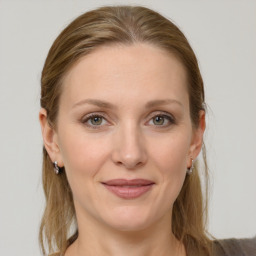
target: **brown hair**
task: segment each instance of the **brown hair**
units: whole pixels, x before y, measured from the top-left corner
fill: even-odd
[[[190,115],[194,127],[198,127],[200,110],[204,110],[204,91],[203,82],[196,57],[185,36],[173,23],[156,12],[144,7],[117,6],[115,7],[103,7],[86,13],[78,17],[62,31],[53,44],[49,52],[42,72],[41,85],[41,107],[46,109],[48,122],[52,127],[56,128],[58,113],[59,100],[62,88],[61,86],[63,77],[76,61],[100,46],[108,44],[121,44],[130,45],[138,42],[150,44],[163,49],[175,55],[183,64],[187,71],[190,106]],[[52,163],[44,147],[43,149],[43,184],[46,200],[46,206],[40,228],[40,242],[44,256],[46,253],[46,244],[50,253],[57,251],[63,254],[68,246],[77,238],[78,234],[71,189],[70,188],[64,171],[58,176],[54,175]],[[211,255],[211,242],[206,233],[207,201],[207,186],[208,176],[204,146],[203,146],[204,170],[204,175],[206,187],[206,194],[203,201],[202,190],[197,165],[192,175],[186,177],[183,187],[173,207],[173,213],[172,230],[177,239],[183,242],[187,251],[195,250],[196,255]],[[75,227],[73,234],[69,233],[73,222]]]

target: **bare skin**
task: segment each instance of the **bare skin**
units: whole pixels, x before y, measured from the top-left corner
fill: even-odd
[[[63,90],[60,101],[57,130],[52,130],[47,123],[45,109],[40,110],[40,119],[45,146],[52,161],[58,161],[59,166],[65,166],[67,177],[73,193],[79,232],[78,238],[67,250],[64,256],[121,256],[131,255],[136,256],[153,255],[164,256],[168,255],[177,256],[186,256],[183,244],[179,242],[171,232],[172,212],[172,207],[182,187],[186,175],[186,171],[191,165],[191,158],[195,159],[201,150],[203,134],[205,129],[204,112],[200,113],[200,122],[197,130],[192,126],[189,108],[189,98],[187,90],[186,73],[181,63],[172,55],[156,47],[145,44],[136,44],[131,46],[105,46],[82,58],[66,75],[63,84]],[[141,179],[148,180],[152,182],[148,191],[133,197],[127,191],[125,198],[119,193],[112,193],[107,187],[105,183],[114,179],[123,179],[128,180]],[[130,187],[126,190],[137,190]]]

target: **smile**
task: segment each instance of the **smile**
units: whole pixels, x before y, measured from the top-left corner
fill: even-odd
[[[133,199],[137,198],[141,196],[147,192],[152,189],[153,185],[156,184],[152,181],[143,179],[135,179],[131,180],[121,179],[113,179],[115,180],[110,180],[106,182],[102,182],[103,185],[111,192],[117,196],[124,199]]]

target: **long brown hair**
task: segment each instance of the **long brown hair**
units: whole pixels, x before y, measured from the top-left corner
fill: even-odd
[[[42,72],[41,83],[41,107],[47,110],[47,119],[52,128],[56,128],[58,113],[59,100],[62,89],[62,80],[67,71],[76,63],[79,58],[88,54],[100,46],[108,44],[121,44],[130,45],[138,42],[150,44],[172,53],[179,59],[186,69],[188,80],[187,87],[189,95],[191,120],[194,127],[198,127],[200,110],[204,110],[204,91],[203,82],[196,57],[185,36],[173,23],[156,12],[145,7],[118,6],[114,7],[104,7],[85,13],[77,18],[61,32],[53,44],[49,52]],[[40,243],[44,255],[58,251],[62,255],[67,248],[78,236],[72,193],[65,174],[65,170],[58,176],[54,174],[52,163],[44,147],[43,149],[43,184],[46,200],[46,205],[40,228]],[[205,183],[204,200],[197,165],[192,175],[187,176],[181,191],[173,207],[172,233],[184,244],[187,251],[194,250],[197,255],[211,255],[211,242],[207,235],[206,229],[207,205],[207,188],[208,174],[204,146],[203,148],[203,164]],[[73,222],[73,234],[71,229]]]

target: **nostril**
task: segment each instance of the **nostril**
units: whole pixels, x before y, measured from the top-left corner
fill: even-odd
[[[143,163],[141,162],[126,162],[119,161],[115,163],[119,166],[122,166],[126,169],[130,170],[135,169],[143,165]]]
[[[115,145],[111,154],[112,161],[118,166],[122,166],[123,168],[130,169],[134,169],[139,167],[143,165],[147,162],[147,154],[143,144],[140,140],[135,137],[130,135],[130,136],[125,139],[121,140],[118,136],[119,139]]]
[[[119,161],[115,163],[120,166],[121,165],[123,165],[121,161]]]

